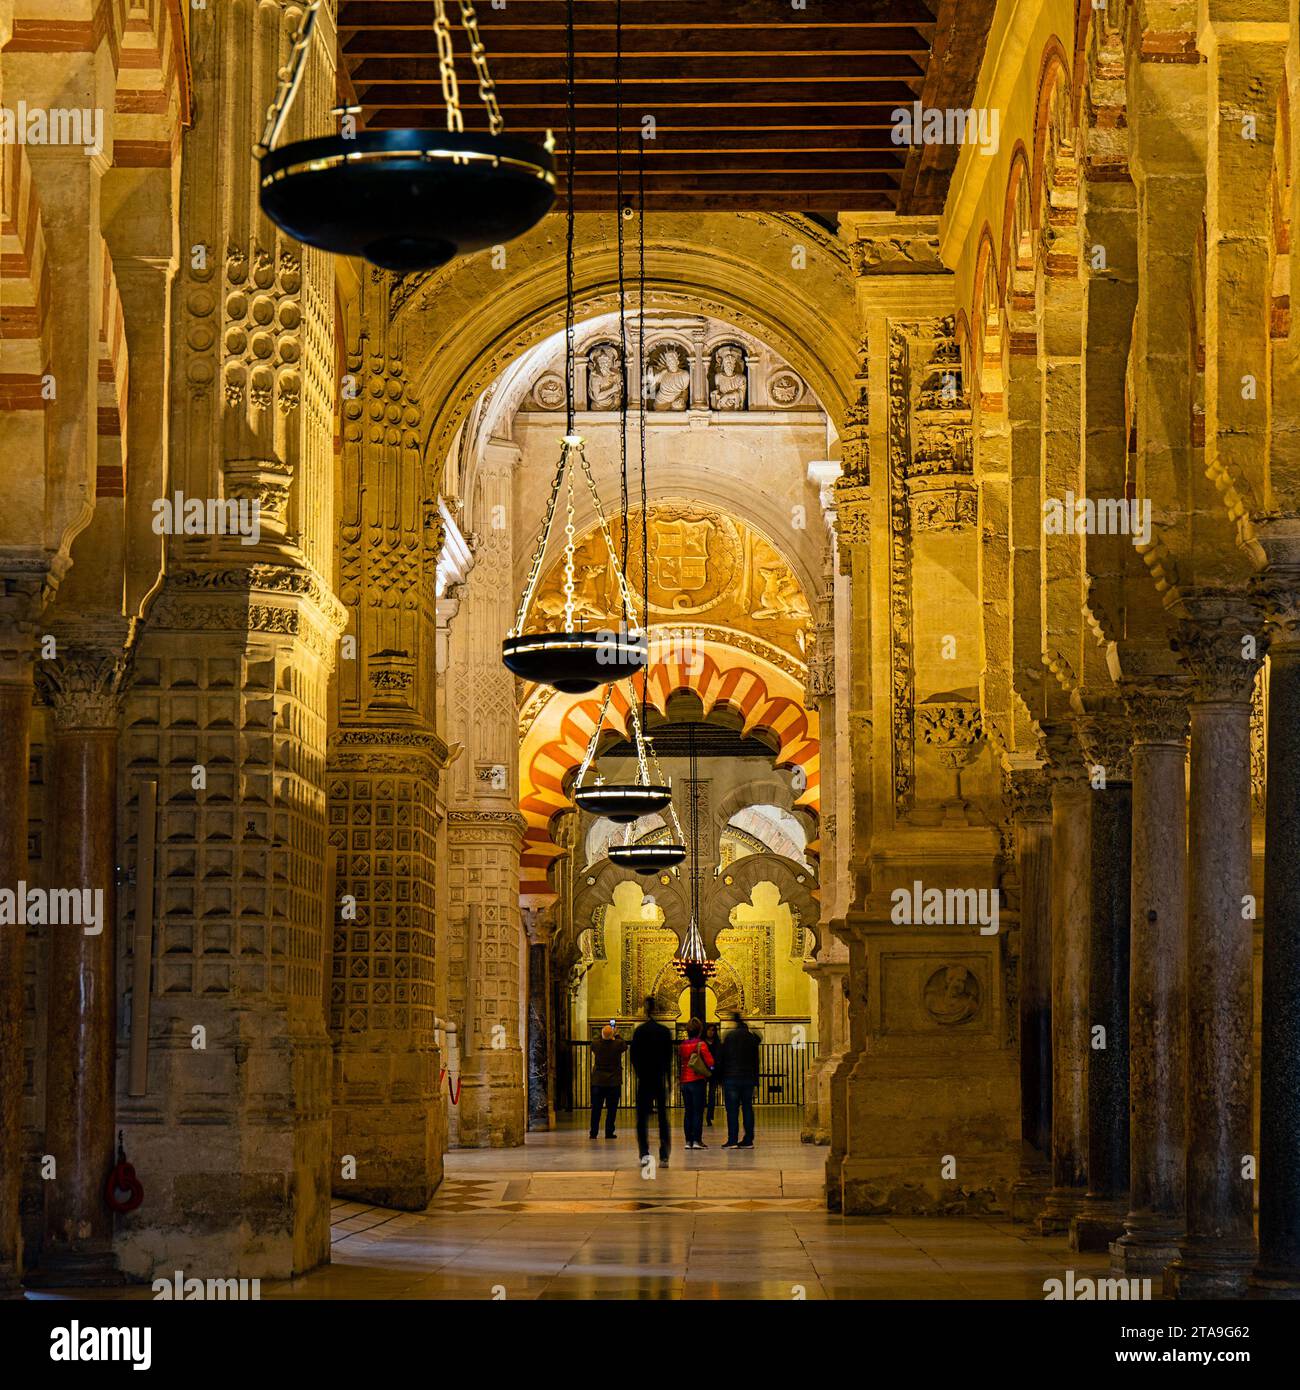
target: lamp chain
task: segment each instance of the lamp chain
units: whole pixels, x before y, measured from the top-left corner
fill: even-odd
[[[445,0],[434,0],[434,29],[438,51],[438,60],[442,91],[447,115],[447,128],[449,132],[460,133],[464,130],[463,116],[461,111],[450,28],[445,7]]]
[[[572,471],[569,472],[566,507],[564,588],[565,603],[564,618],[566,632],[573,632],[574,602],[574,564],[575,552],[574,491]]]
[[[497,99],[495,83],[490,74],[487,61],[486,51],[479,35],[477,20],[472,0],[459,0],[462,22],[470,47],[471,57],[478,79],[478,92],[487,112],[490,132],[495,135],[502,131],[504,123]]]

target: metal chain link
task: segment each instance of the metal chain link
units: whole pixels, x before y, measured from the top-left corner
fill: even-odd
[[[286,121],[301,82],[308,52],[322,0],[310,0],[292,40],[290,53],[286,65],[278,70],[276,95],[268,108],[266,121],[261,141],[254,145],[254,156],[261,158],[270,152]]]
[[[579,457],[598,521],[616,576],[622,601],[630,617],[628,637],[640,636],[640,627],[636,619],[636,609],[609,529],[608,522],[596,486],[590,464],[584,452],[580,448]]]
[[[581,765],[574,785],[576,790],[582,788],[584,780],[594,758],[600,733],[604,723],[613,689],[612,682],[606,688],[598,719],[592,733],[585,756]]]
[[[574,631],[573,620],[575,602],[574,593],[575,534],[574,513],[574,484],[572,472],[570,470],[568,481],[565,541],[564,594],[565,598],[564,617],[564,632]]]
[[[472,0],[459,0],[462,23],[469,42],[471,56],[478,79],[478,93],[487,111],[490,132],[495,135],[502,131],[504,124],[497,99],[495,83],[489,72],[486,51],[479,35],[477,20]]]
[[[449,132],[460,133],[464,130],[463,117],[459,102],[459,95],[450,28],[445,7],[445,0],[434,0],[435,17],[434,25],[443,98],[447,111],[447,127]]]
[[[568,463],[568,457],[571,445],[567,437],[562,444],[560,459],[555,472],[538,542],[531,561],[528,579],[526,583],[514,625],[507,636],[513,638],[522,634],[529,608],[540,577],[541,567],[551,532],[556,508]]]

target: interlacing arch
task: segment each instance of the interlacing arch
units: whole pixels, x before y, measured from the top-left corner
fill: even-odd
[[[820,748],[816,713],[804,708],[800,686],[790,676],[749,653],[709,641],[690,646],[688,655],[657,664],[650,672],[646,697],[648,705],[664,715],[671,695],[688,690],[700,699],[706,720],[714,711],[729,708],[740,716],[744,735],[762,731],[776,746],[774,765],[803,771],[803,788],[795,804],[820,814]],[[539,905],[555,898],[547,869],[561,851],[551,836],[551,819],[571,805],[566,779],[582,763],[602,707],[603,692],[579,696],[555,695],[543,705],[521,739],[520,810],[526,822],[519,888],[523,900]],[[627,682],[614,687],[606,717],[606,725],[630,737],[632,730]],[[634,682],[639,701],[643,682]]]

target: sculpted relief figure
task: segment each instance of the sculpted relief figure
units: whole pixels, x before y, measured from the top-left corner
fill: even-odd
[[[660,365],[656,370],[653,356],[647,375],[647,388],[655,410],[685,410],[689,407],[690,389],[690,373],[684,366],[684,354],[676,346],[668,345],[658,354]]]
[[[744,410],[746,405],[746,381],[743,352],[735,345],[724,345],[713,352],[712,377],[712,387],[710,391],[710,406],[716,410]]]
[[[593,411],[616,410],[622,405],[624,385],[621,357],[618,349],[610,344],[598,344],[590,353],[588,364],[588,408]]]

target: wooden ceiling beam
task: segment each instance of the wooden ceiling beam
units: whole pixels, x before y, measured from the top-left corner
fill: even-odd
[[[724,57],[759,57],[772,54],[791,57],[828,56],[844,60],[874,55],[913,55],[923,64],[929,53],[929,37],[909,26],[876,28],[848,25],[831,28],[757,28],[725,34],[716,28],[696,27],[683,30],[641,29],[623,32],[623,62],[631,64],[650,58],[717,55],[725,49]],[[380,57],[435,57],[438,49],[432,29],[360,29],[341,36],[340,53],[348,61]],[[528,58],[564,63],[567,54],[564,31],[513,27],[496,29],[484,37],[490,67],[495,75],[498,65]],[[612,62],[616,53],[614,30],[585,30],[577,44],[582,60]],[[466,46],[453,35],[453,48],[459,58]]]
[[[852,88],[855,84],[885,85],[913,81],[918,90],[925,77],[925,64],[906,54],[844,59],[831,55],[778,55],[736,56],[719,53],[700,57],[641,58],[623,63],[622,82],[625,93],[636,92],[640,85],[654,83],[670,93],[679,87],[699,84],[745,86],[767,82],[794,84],[813,83]],[[353,82],[359,88],[380,83],[399,83],[412,86],[441,86],[441,76],[435,58],[365,58],[349,68]],[[522,87],[568,90],[564,59],[525,57],[492,64],[491,75],[499,92]],[[583,57],[575,65],[579,101],[589,89],[609,90],[611,97],[614,89],[612,63]],[[460,86],[477,82],[468,55],[457,55],[456,70]]]
[[[711,107],[671,109],[671,115],[656,107],[657,141],[676,136],[716,139],[724,148],[732,138],[766,137],[773,133],[817,140],[827,131],[839,131],[877,139],[881,147],[892,146],[890,115],[897,103],[830,105],[740,107],[733,104]],[[369,129],[417,126],[445,129],[447,115],[442,105],[400,105],[362,98],[363,123]],[[503,105],[507,132],[541,134],[550,129],[561,139],[565,126],[565,110],[560,103],[509,104]],[[577,127],[580,147],[593,135],[613,137],[615,106],[579,109]],[[466,129],[486,129],[486,117],[476,100],[465,108]],[[639,121],[628,109],[624,109],[624,138],[629,141],[639,129]]]
[[[798,83],[775,80],[756,80],[734,85],[720,81],[646,84],[624,83],[621,102],[626,113],[659,113],[666,110],[747,108],[796,110],[806,106],[874,106],[892,111],[917,99],[910,87],[895,80],[873,81],[867,79],[836,84],[805,93]],[[363,106],[421,107],[440,101],[440,84],[434,81],[364,82],[352,75]],[[498,101],[503,112],[513,107],[551,105],[558,111],[564,111],[564,84],[535,83],[497,86]],[[578,111],[616,107],[614,83],[606,81],[579,85],[574,103]],[[462,86],[461,103],[466,109],[478,104],[476,89]]]
[[[780,29],[863,27],[934,27],[934,13],[920,0],[843,0],[836,7],[817,2],[804,11],[794,11],[786,0],[693,0],[621,0],[624,33],[639,29],[686,30],[706,27],[721,30],[765,28]],[[338,27],[341,32],[361,29],[432,28],[434,16],[433,0],[346,0],[339,6]],[[495,10],[484,0],[476,4],[479,27],[487,41],[495,28],[524,26],[534,29],[566,31],[566,0],[509,0],[503,10]],[[614,28],[617,14],[616,0],[577,0],[575,7],[575,33]],[[448,9],[454,31],[459,29],[459,13],[454,5]],[[839,10],[842,17],[822,18]]]

